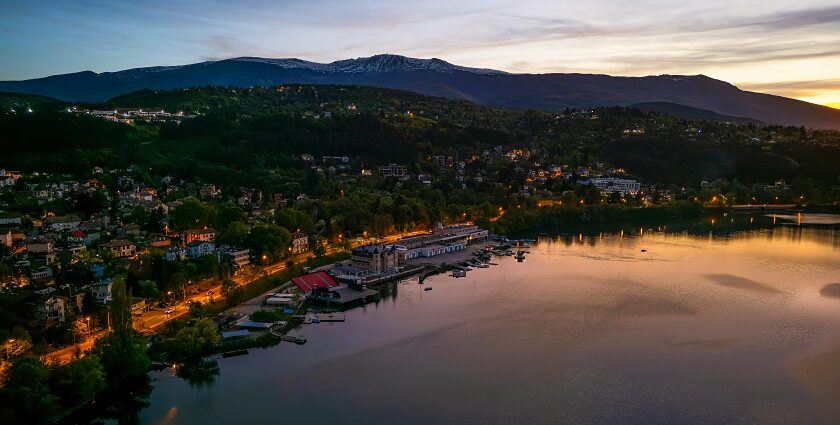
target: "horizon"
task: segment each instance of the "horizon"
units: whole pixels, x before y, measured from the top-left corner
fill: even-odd
[[[215,1],[187,0],[116,6],[106,1],[85,0],[68,4],[53,1],[5,6],[8,18],[0,22],[0,32],[8,42],[0,46],[0,54],[11,59],[0,70],[0,80],[22,80],[90,70],[98,73],[153,66],[173,66],[245,56],[303,59],[320,63],[392,52],[409,57],[438,58],[460,66],[494,69],[514,73],[575,73],[635,76],[671,74],[704,75],[734,84],[744,90],[774,94],[840,109],[840,79],[834,71],[840,63],[840,6],[828,1],[816,0],[792,7],[782,0],[750,1],[737,5],[716,1],[699,5],[660,0],[630,5],[612,1],[583,5],[565,2],[530,1],[526,3],[505,1],[448,3],[434,0],[426,10],[407,16],[400,6],[372,0],[353,5],[330,1],[316,5],[292,0],[281,4],[257,0],[231,5]]]

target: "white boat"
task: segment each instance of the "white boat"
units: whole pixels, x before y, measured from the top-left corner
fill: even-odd
[[[298,344],[303,344],[307,342],[307,341],[306,337],[301,336],[285,335],[280,339],[283,341],[292,342]]]

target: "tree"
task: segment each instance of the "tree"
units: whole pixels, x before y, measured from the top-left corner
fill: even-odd
[[[135,380],[144,377],[150,363],[146,350],[145,340],[136,334],[132,326],[131,303],[130,293],[126,291],[123,278],[116,278],[112,287],[112,301],[110,305],[112,332],[96,341],[93,351],[100,359],[108,380],[118,386],[126,382]]]
[[[302,231],[306,233],[310,233],[314,232],[315,224],[311,217],[307,213],[293,209],[283,209],[275,212],[274,223],[291,231]]]
[[[54,372],[52,378],[52,386],[56,394],[61,400],[63,405],[68,406],[89,400],[105,388],[105,373],[98,357],[90,355],[57,368]]]
[[[171,338],[166,343],[168,353],[173,356],[173,360],[184,362],[185,361],[196,361],[214,345],[219,343],[220,338],[215,325],[210,319],[202,318],[189,325],[182,328]]]
[[[166,286],[167,298],[167,302],[172,301],[169,297],[169,292],[175,292],[176,294],[182,290],[186,282],[186,278],[184,273],[180,271],[177,271],[171,275],[167,285]]]
[[[125,281],[123,277],[117,277],[112,286],[112,300],[110,306],[111,324],[113,332],[118,335],[127,335],[133,333],[132,324],[131,306],[132,302],[130,291],[126,290]]]
[[[132,332],[122,335],[112,332],[96,341],[93,353],[99,357],[108,382],[115,386],[120,386],[126,383],[144,379],[151,362],[146,353],[146,341]]]
[[[319,241],[315,241],[313,245],[312,246],[312,251],[314,255],[318,258],[319,258],[323,257],[326,253],[326,249],[324,246],[324,244]]]
[[[231,268],[227,258],[225,258],[223,262],[219,263],[216,271],[216,275],[218,279],[223,280],[230,278]]]
[[[216,226],[217,230],[223,231],[227,229],[230,224],[237,222],[243,222],[247,217],[246,213],[237,205],[229,201],[216,207],[216,220],[214,225]]]
[[[159,298],[160,292],[155,282],[151,280],[140,280],[137,285],[139,293],[139,296],[146,298]]]
[[[36,358],[24,357],[15,361],[8,370],[4,387],[0,391],[0,417],[9,418],[9,423],[30,423],[35,424],[48,422],[57,410],[57,400],[49,388],[50,370]]]
[[[380,236],[385,236],[389,234],[394,228],[394,224],[393,217],[388,213],[383,213],[379,214],[376,214],[373,219],[373,231],[375,235]]]
[[[220,291],[222,296],[226,298],[228,298],[233,290],[237,287],[236,282],[230,279],[226,279],[222,281],[221,285],[221,289]]]
[[[143,225],[145,230],[151,232],[159,232],[162,228],[161,224],[166,215],[162,207],[158,207],[153,209],[149,215],[147,221]]]
[[[179,207],[170,213],[170,215],[177,229],[182,230],[192,227],[206,225],[212,225],[215,221],[215,210],[209,205],[193,197],[185,199]]]
[[[78,192],[75,196],[75,203],[76,209],[82,212],[87,216],[101,211],[106,201],[104,194],[100,191],[96,191],[94,192]]]
[[[22,355],[32,348],[33,344],[30,334],[23,328],[19,326],[15,326],[7,336],[3,343],[3,360],[9,359],[13,359]]]
[[[200,301],[195,301],[189,304],[190,313],[195,317],[202,317],[206,314],[204,306]]]
[[[249,233],[247,226],[242,222],[236,221],[229,224],[225,230],[216,238],[216,243],[223,245],[228,245],[240,247],[244,245]]]
[[[70,329],[74,336],[74,340],[82,340],[84,336],[90,334],[90,328],[89,323],[87,319],[79,316],[72,322]]]
[[[199,272],[203,275],[214,275],[218,272],[219,264],[218,257],[214,254],[203,256],[199,266]]]
[[[265,261],[275,262],[282,257],[291,241],[291,235],[288,230],[274,224],[257,224],[251,231],[246,242],[246,246],[253,250],[254,254],[259,258],[265,258]]]

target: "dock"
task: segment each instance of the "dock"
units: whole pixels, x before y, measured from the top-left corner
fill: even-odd
[[[323,322],[344,322],[346,319],[344,313],[310,313],[305,315],[298,315],[293,317],[298,318],[303,320],[303,324],[311,324]]]

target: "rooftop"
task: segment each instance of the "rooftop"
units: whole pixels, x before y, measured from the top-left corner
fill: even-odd
[[[323,271],[319,271],[314,273],[304,275],[292,278],[292,280],[300,289],[306,293],[310,292],[317,288],[330,288],[337,287],[338,285],[329,274]]]

